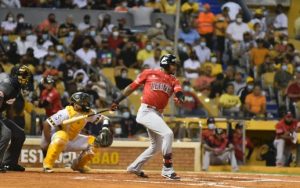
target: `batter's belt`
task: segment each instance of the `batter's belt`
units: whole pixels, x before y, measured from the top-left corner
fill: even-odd
[[[141,104],[148,108],[152,109],[160,113],[164,112],[163,111],[163,109],[158,109],[157,107],[143,103]]]

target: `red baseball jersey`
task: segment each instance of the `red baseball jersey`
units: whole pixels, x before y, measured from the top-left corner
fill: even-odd
[[[142,72],[130,86],[134,91],[136,89],[140,86],[144,84],[142,103],[144,103],[155,107],[159,110],[163,110],[166,106],[168,103],[169,98],[171,97],[174,92],[182,91],[182,89],[179,80],[174,76],[166,73],[162,70],[158,69],[147,69]]]
[[[47,107],[46,110],[46,115],[49,117],[57,112],[62,109],[62,107],[60,95],[56,89],[54,88],[53,87],[50,91],[46,89],[43,90],[41,94],[41,100],[46,100],[49,104],[50,102],[50,107]]]
[[[278,136],[283,134],[287,132],[291,133],[295,131],[296,131],[298,121],[294,120],[292,121],[291,125],[288,125],[286,124],[284,119],[283,119],[279,121],[276,126],[276,136],[278,139]]]

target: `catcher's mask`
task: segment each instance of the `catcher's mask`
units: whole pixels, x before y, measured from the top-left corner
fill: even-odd
[[[89,94],[82,92],[77,92],[73,94],[72,95],[70,99],[72,105],[75,104],[76,104],[80,106],[82,111],[85,112],[89,112],[91,108],[91,99]]]
[[[17,67],[15,67],[12,71],[12,76],[17,80],[20,85],[22,89],[29,89],[33,83],[33,76],[29,68],[25,65],[21,65]]]

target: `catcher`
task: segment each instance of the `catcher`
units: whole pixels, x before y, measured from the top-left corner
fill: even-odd
[[[94,115],[84,119],[80,119],[72,123],[64,124],[63,121],[67,120],[83,115],[87,115],[95,113],[90,107],[90,103],[91,99],[88,93],[81,92],[76,92],[70,97],[71,104],[64,109],[59,111],[50,117],[44,122],[43,126],[43,130],[41,146],[44,153],[45,158],[43,162],[43,171],[49,173],[54,172],[53,169],[54,162],[57,160],[61,152],[66,151],[82,151],[77,158],[73,160],[71,168],[75,171],[78,171],[82,173],[87,173],[90,169],[85,165],[94,157],[95,148],[100,147],[107,147],[111,145],[113,140],[111,133],[107,127],[109,124],[109,119],[102,115]],[[85,126],[87,122],[91,122],[98,123],[102,121],[103,127],[99,134],[96,138],[93,136],[89,136],[80,134],[81,131]]]

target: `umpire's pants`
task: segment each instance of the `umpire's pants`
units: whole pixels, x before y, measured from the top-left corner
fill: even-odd
[[[25,135],[24,130],[17,125],[17,124],[12,121],[8,119],[0,119],[0,164],[18,164],[18,160],[20,155],[23,144],[25,140]],[[9,143],[10,141],[10,145],[9,147]]]

